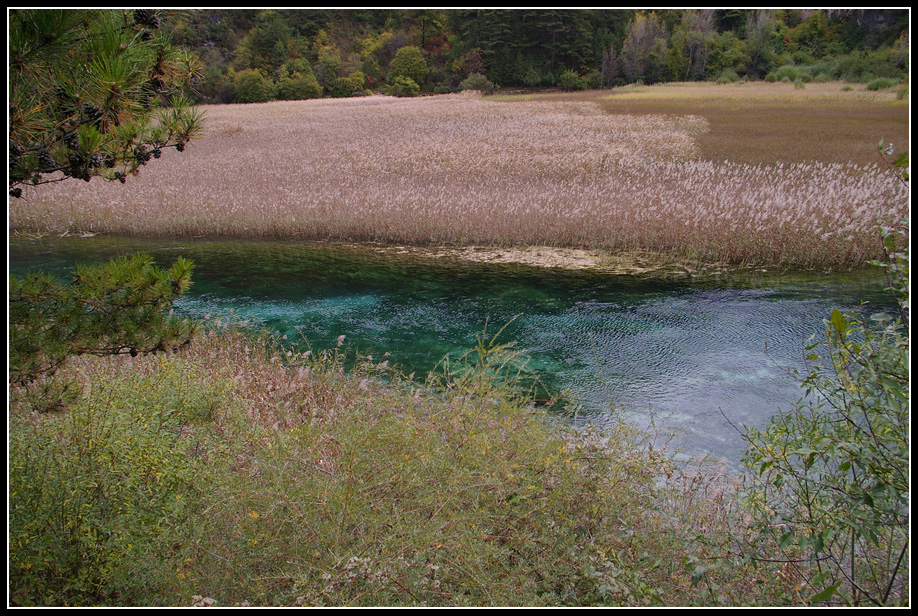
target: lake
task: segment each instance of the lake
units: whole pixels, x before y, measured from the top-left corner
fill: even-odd
[[[347,349],[379,357],[388,352],[390,362],[421,378],[447,355],[456,358],[475,345],[478,336],[489,337],[506,325],[498,342],[514,342],[530,359],[530,366],[553,395],[566,389],[581,407],[575,421],[602,422],[624,418],[645,427],[652,423],[664,432],[675,430],[687,455],[711,455],[735,466],[744,447],[741,437],[729,424],[762,426],[775,411],[790,408],[803,392],[788,371],[805,369],[803,346],[833,308],[852,309],[867,301],[869,310],[889,310],[893,303],[878,268],[836,273],[751,271],[698,278],[621,275],[507,264],[486,264],[379,252],[372,247],[268,241],[199,241],[134,239],[96,236],[91,238],[10,239],[10,272],[44,269],[64,276],[75,262],[100,262],[121,254],[146,251],[166,266],[180,255],[194,260],[193,288],[176,303],[176,311],[196,318],[240,322],[286,335],[288,342],[318,350],[333,347],[343,334]]]

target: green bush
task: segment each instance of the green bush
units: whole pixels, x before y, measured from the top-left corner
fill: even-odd
[[[784,65],[766,75],[766,81],[774,82],[775,81],[794,82],[801,78],[801,71],[796,67],[792,65]]]
[[[533,64],[528,64],[521,79],[524,84],[530,87],[537,87],[543,84],[547,77]]]
[[[233,83],[234,89],[234,102],[241,103],[250,103],[265,102],[273,99],[273,84],[264,75],[261,71],[254,69],[247,69],[236,72]]]
[[[570,70],[564,70],[559,76],[558,81],[558,85],[561,89],[571,91],[585,89],[586,87],[586,82],[577,72]]]
[[[890,260],[886,263],[900,307],[900,315],[875,314],[867,318],[834,310],[825,325],[825,358],[817,354],[818,344],[807,346],[811,367],[803,382],[807,394],[793,410],[775,415],[764,431],[749,429],[746,436],[750,444],[743,461],[752,473],[747,496],[761,529],[759,558],[811,565],[810,602],[840,602],[851,605],[908,605],[908,569],[910,435],[908,297],[908,249],[899,247],[901,240],[907,241],[907,230],[884,231],[884,243]]]
[[[866,83],[877,78],[889,78],[899,80],[903,78],[903,73],[892,50],[886,49],[875,51],[860,51],[839,58],[834,62],[833,75],[836,79],[852,82]]]
[[[346,77],[338,78],[333,82],[330,93],[332,97],[349,97],[365,93],[365,88],[366,78],[365,74],[359,71],[355,71]]]
[[[410,97],[417,96],[420,91],[420,87],[415,81],[408,77],[402,76],[395,77],[388,89],[388,93],[393,96],[404,97]]]
[[[416,84],[420,85],[424,83],[430,71],[426,61],[426,57],[422,49],[416,46],[409,45],[398,49],[395,56],[389,66],[389,71],[387,77],[388,83],[394,83],[397,77],[402,77],[409,78]]]
[[[736,71],[731,69],[727,69],[718,74],[715,80],[717,84],[722,84],[734,83],[739,81],[739,76]]]
[[[460,90],[476,90],[480,91],[484,94],[492,94],[495,90],[495,86],[486,76],[480,73],[473,73],[460,83],[459,86]]]
[[[314,75],[311,70],[306,74],[295,72],[288,76],[284,76],[280,78],[277,84],[277,98],[281,100],[299,100],[316,98],[320,98],[323,93],[323,89]]]
[[[891,88],[897,86],[901,82],[897,79],[889,78],[876,78],[867,83],[866,88],[867,90],[874,91],[882,89]]]
[[[177,529],[190,528],[203,513],[209,470],[198,452],[201,443],[191,439],[193,425],[209,421],[230,405],[228,383],[175,360],[163,358],[155,372],[142,376],[134,372],[103,378],[69,413],[35,417],[23,412],[15,412],[9,428],[9,582],[11,604],[61,606],[144,605],[173,602],[183,569],[183,558],[191,546]]]

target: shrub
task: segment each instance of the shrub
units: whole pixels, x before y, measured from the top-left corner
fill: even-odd
[[[559,75],[558,82],[559,87],[564,90],[570,90],[568,91],[585,89],[586,84],[583,78],[577,73],[571,70],[565,70]]]
[[[494,93],[495,87],[491,81],[484,75],[480,73],[473,73],[460,83],[459,86],[460,90],[476,90],[480,91],[484,94]]]
[[[395,77],[388,89],[388,93],[393,96],[404,97],[410,97],[417,96],[420,91],[420,87],[415,81],[408,77],[403,76]]]
[[[886,49],[875,51],[860,51],[838,58],[835,63],[833,73],[836,78],[846,81],[866,83],[876,78],[885,77],[900,80],[903,74],[899,67],[892,50]]]
[[[521,79],[524,84],[530,87],[536,87],[541,85],[545,80],[545,76],[534,64],[529,64],[523,74]]]
[[[366,78],[365,74],[359,71],[354,71],[346,77],[336,78],[332,85],[330,94],[334,97],[349,97],[364,93],[365,91],[364,87],[366,82]]]
[[[715,80],[717,84],[722,84],[734,83],[739,81],[739,76],[736,71],[731,69],[727,69],[718,74]]]
[[[322,96],[323,90],[321,86],[310,69],[306,74],[295,72],[292,75],[281,77],[277,84],[277,98],[283,100],[299,100],[317,98]]]
[[[900,307],[900,315],[875,314],[868,319],[834,310],[826,322],[825,341],[828,361],[821,364],[816,343],[807,347],[812,368],[802,382],[808,395],[792,410],[773,417],[765,431],[749,430],[746,436],[751,445],[743,460],[753,474],[748,496],[762,531],[760,547],[771,561],[808,562],[815,573],[810,581],[813,603],[835,600],[854,605],[891,605],[908,603],[908,566],[910,437],[908,295],[908,250],[900,251],[898,239],[907,239],[907,231],[884,231],[884,244],[890,259],[884,265],[891,274]]]
[[[203,512],[208,469],[189,436],[194,431],[186,426],[209,420],[214,411],[231,405],[225,384],[204,371],[164,358],[155,373],[142,376],[135,372],[103,377],[69,413],[30,419],[26,413],[16,413],[9,432],[9,576],[11,604],[60,606],[143,605],[175,601],[175,588],[185,576],[190,545],[175,528],[190,528]]]
[[[891,88],[897,86],[901,82],[897,79],[889,78],[877,78],[868,82],[866,86],[866,90],[874,91],[882,89]]]
[[[801,72],[794,65],[784,65],[766,75],[765,80],[772,82],[777,81],[794,82],[801,78]]]
[[[273,96],[273,87],[271,82],[259,71],[255,69],[247,69],[236,72],[234,80],[234,101],[238,103],[248,103],[265,102],[271,100]]]
[[[419,85],[424,83],[430,71],[427,65],[425,55],[422,49],[416,46],[406,46],[399,49],[389,66],[389,70],[387,80],[391,83],[395,82],[396,78],[403,77],[411,79],[414,83]]]

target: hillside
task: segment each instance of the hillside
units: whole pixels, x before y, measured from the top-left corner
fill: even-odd
[[[908,10],[671,10],[645,11],[617,9],[562,10],[542,9],[488,10],[399,9],[309,10],[207,9],[172,13],[165,22],[175,42],[195,52],[203,64],[196,87],[199,102],[221,103],[351,96],[374,92],[409,95],[495,87],[574,90],[609,87],[628,83],[752,79],[802,81],[844,80],[892,87],[908,76]]]

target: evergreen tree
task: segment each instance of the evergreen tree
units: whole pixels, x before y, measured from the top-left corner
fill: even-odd
[[[48,379],[72,355],[88,354],[97,355],[136,354],[175,349],[188,343],[195,330],[193,322],[172,316],[171,311],[175,299],[191,286],[192,262],[180,258],[168,269],[157,268],[148,254],[116,259],[102,265],[76,267],[70,282],[63,282],[48,274],[34,273],[22,277],[10,275],[9,284],[9,375],[12,386],[47,385]],[[53,389],[40,395],[43,404],[53,408],[59,405],[61,392]]]
[[[170,45],[160,30],[165,14],[157,10],[11,9],[9,16],[9,194],[18,198],[25,186],[73,178],[88,181],[94,177],[123,181],[152,159],[159,158],[166,147],[183,151],[187,142],[202,132],[203,119],[181,94],[191,86],[201,67],[195,57]]]
[[[172,47],[159,31],[164,14],[155,10],[13,10],[9,13],[9,192],[14,197],[22,196],[22,186],[71,179],[89,180],[96,177],[122,181],[170,146],[182,152],[187,142],[202,131],[203,118],[179,96],[195,77],[199,68],[194,57]],[[179,347],[189,342],[195,326],[171,315],[172,302],[189,288],[192,263],[180,258],[168,271],[154,267],[151,257],[141,255],[115,260],[103,266],[77,268],[69,284],[47,275],[9,276],[9,375],[14,391],[38,392],[32,403],[37,409],[59,409],[69,390],[48,379],[69,356],[86,353],[100,355],[145,353]]]

